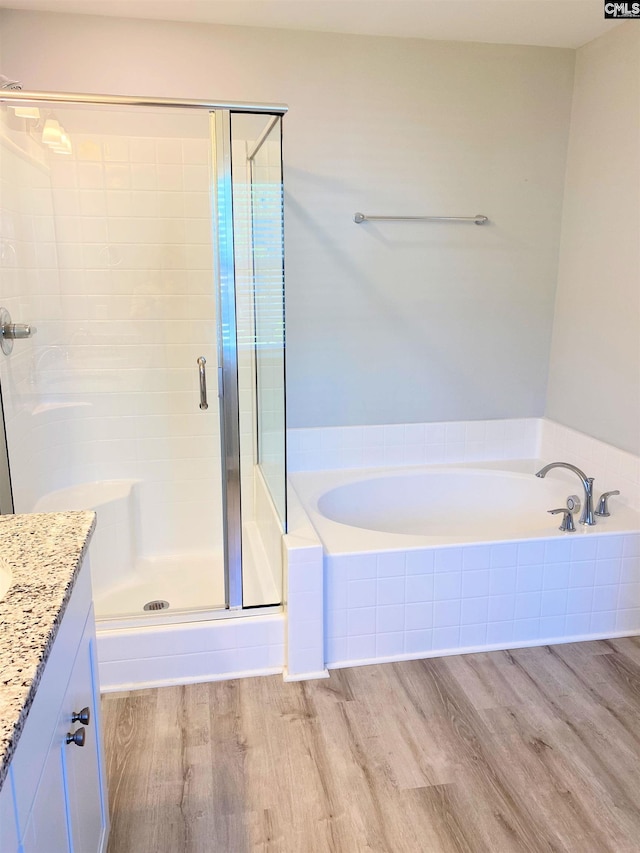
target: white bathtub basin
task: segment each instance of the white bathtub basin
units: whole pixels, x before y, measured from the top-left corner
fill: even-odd
[[[572,537],[640,530],[639,515],[624,505],[622,495],[609,518],[599,518],[594,526],[580,525],[576,514],[576,533],[559,532],[561,515],[549,515],[548,510],[565,506],[567,497],[573,493],[583,500],[583,488],[578,478],[567,470],[555,469],[544,478],[534,477],[541,464],[538,460],[515,460],[510,462],[490,463],[475,466],[447,465],[407,469],[376,469],[293,473],[290,478],[328,553],[363,552],[368,550],[524,540],[559,536]],[[595,498],[610,484],[595,483]]]
[[[554,522],[546,510],[565,505],[567,488],[550,479],[542,480],[534,476],[517,473],[452,468],[447,471],[433,471],[410,476],[402,475],[382,476],[354,482],[330,490],[318,500],[318,509],[325,517],[342,524],[390,533],[433,536],[484,538],[489,531],[508,538],[519,534],[553,530]],[[576,480],[576,493],[583,491]]]

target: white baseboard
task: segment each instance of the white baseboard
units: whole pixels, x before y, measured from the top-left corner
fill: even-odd
[[[292,675],[289,674],[286,666],[283,671],[283,682],[291,682],[311,680],[326,678],[331,677],[328,669],[320,670],[322,671],[303,673],[299,673]]]
[[[203,673],[193,676],[180,676],[168,679],[143,680],[139,678],[133,681],[120,681],[118,677],[127,677],[127,671],[119,673],[117,665],[100,665],[101,689],[101,694],[165,687],[198,683],[214,682],[233,679],[277,675],[282,673],[283,669],[278,667],[240,672],[232,672],[223,674],[211,673]],[[103,671],[105,676],[103,682]]]

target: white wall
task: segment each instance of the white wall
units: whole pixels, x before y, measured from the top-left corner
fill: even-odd
[[[547,416],[638,455],[640,449],[640,29],[630,21],[580,49],[577,57],[563,217],[558,286],[550,365]]]
[[[285,122],[286,235],[288,351],[288,409],[290,426],[408,422],[534,416],[544,411],[574,53],[567,50],[476,44],[463,44],[24,13],[5,11],[1,15],[4,73],[21,78],[25,88],[285,102],[291,107]],[[354,211],[394,214],[487,214],[492,225],[353,224]]]

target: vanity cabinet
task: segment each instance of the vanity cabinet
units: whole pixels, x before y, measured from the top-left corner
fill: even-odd
[[[95,631],[88,566],[84,564],[79,574],[9,768],[9,774],[0,793],[0,816],[3,798],[13,797],[16,846],[6,825],[0,834],[2,853],[100,853],[106,850],[108,819],[101,738]]]

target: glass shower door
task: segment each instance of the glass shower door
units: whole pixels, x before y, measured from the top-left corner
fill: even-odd
[[[283,252],[283,196],[281,116],[265,114],[250,115],[231,112],[231,134],[233,157],[233,221],[236,238],[235,246],[238,378],[240,421],[240,459],[242,490],[243,604],[247,607],[277,603],[282,600],[282,569],[281,538],[286,526],[284,289]]]
[[[34,338],[16,342],[11,356],[0,355],[0,368],[15,512],[95,508],[99,518],[92,549],[92,569],[97,617],[146,617],[162,611],[176,616],[225,607],[222,463],[218,391],[217,303],[215,298],[212,208],[212,145],[208,110],[77,105],[41,102],[31,118],[4,104],[1,109],[0,156],[3,297],[16,322],[29,322],[38,328]],[[206,370],[207,409],[201,395],[201,364]]]

